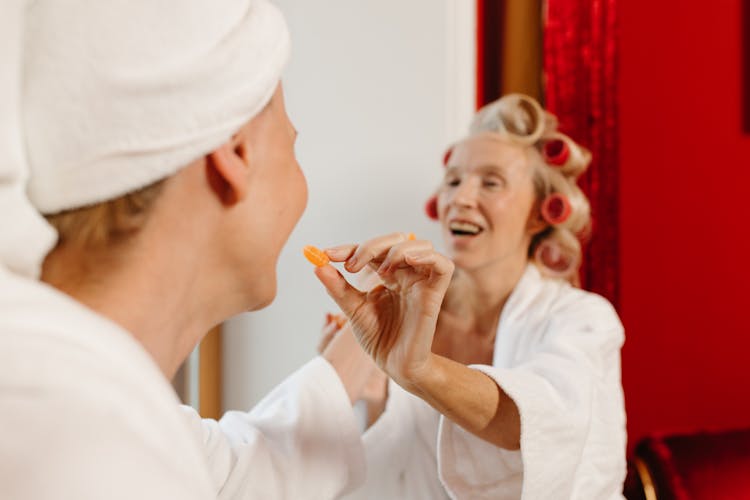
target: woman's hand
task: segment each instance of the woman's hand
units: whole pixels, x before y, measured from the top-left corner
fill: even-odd
[[[355,274],[367,268],[374,269],[383,283],[364,293],[351,286],[337,270],[329,265],[316,268],[316,274],[336,302],[349,319],[354,333],[361,346],[387,374],[404,387],[418,385],[421,376],[430,370],[431,348],[440,307],[454,269],[452,261],[434,250],[430,242],[422,240],[410,240],[404,233],[396,233],[371,240],[359,245],[347,245],[325,250],[332,262],[345,262],[345,269]]]
[[[326,319],[323,334],[319,347],[319,352],[332,365],[339,375],[352,403],[359,401],[365,401],[367,410],[367,426],[371,425],[380,415],[384,410],[387,397],[387,376],[361,348],[354,335],[351,327],[344,316],[328,313]]]
[[[328,345],[329,345],[338,332],[346,324],[347,320],[345,316],[337,314],[327,313],[325,323],[322,330],[320,339],[317,348],[318,354],[323,354]]]

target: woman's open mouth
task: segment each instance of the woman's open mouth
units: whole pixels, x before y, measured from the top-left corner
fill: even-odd
[[[449,229],[454,236],[475,236],[482,232],[483,228],[473,223],[465,221],[453,221],[449,223]]]

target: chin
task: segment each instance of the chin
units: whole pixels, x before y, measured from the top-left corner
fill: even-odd
[[[486,265],[488,261],[485,256],[481,255],[477,252],[453,249],[450,256],[456,268],[465,271],[470,271],[481,268]]]
[[[476,264],[472,259],[468,258],[461,258],[461,256],[453,256],[452,260],[456,268],[463,271],[469,271],[478,266]]]
[[[450,257],[454,262],[457,266],[460,262],[463,265],[477,260],[477,253],[476,249],[469,249],[464,246],[466,245],[448,245],[448,252]]]
[[[257,311],[269,306],[274,300],[277,294],[277,289],[276,276],[274,275],[255,288],[251,293],[250,305],[247,309],[247,311]]]

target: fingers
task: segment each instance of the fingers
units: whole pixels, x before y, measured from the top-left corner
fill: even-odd
[[[361,305],[365,299],[365,294],[350,285],[337,269],[329,265],[315,268],[315,273],[318,278],[325,287],[328,293],[346,315],[350,317]]]
[[[370,290],[379,285],[383,284],[383,281],[373,268],[370,266],[366,267],[358,274],[356,282],[358,289],[365,291]]]
[[[452,260],[445,256],[435,251],[417,253],[408,253],[404,255],[404,259],[407,264],[415,268],[421,267],[429,270],[430,274],[430,279],[437,282],[445,282],[449,283],[453,273],[455,266]]]
[[[326,313],[324,326],[322,332],[320,340],[317,347],[317,352],[322,353],[336,335],[336,333],[342,329],[348,321],[346,317],[340,314]]]
[[[317,347],[317,352],[322,354],[325,349],[330,343],[334,337],[336,333],[340,328],[336,321],[330,321],[323,327],[322,335]]]
[[[364,269],[367,264],[375,261],[380,262],[379,256],[384,256],[391,247],[399,243],[406,241],[415,241],[416,239],[413,233],[407,233],[397,232],[391,234],[372,239],[360,245],[354,244],[346,244],[324,249],[325,254],[334,262],[346,262],[345,267],[347,271],[354,273]],[[370,267],[377,269],[377,265]]]
[[[406,243],[411,244],[416,244],[421,243],[413,239],[413,236],[409,234],[398,232],[372,239],[357,246],[352,255],[346,260],[345,269],[350,272],[354,273],[358,272],[369,264],[376,268],[378,268],[387,255],[391,248],[397,245]],[[422,241],[422,243],[430,243]]]
[[[417,255],[434,253],[433,245],[428,241],[424,240],[417,240],[413,241],[407,241],[396,245],[390,248],[376,272],[381,276],[389,274],[397,269],[412,267],[404,258],[408,255]]]
[[[340,245],[335,247],[325,249],[325,253],[327,254],[331,261],[336,262],[342,262],[346,261],[353,255],[356,250],[358,246],[354,244],[348,244],[344,245]]]
[[[450,276],[453,270],[452,263],[446,258],[438,254],[434,250],[431,242],[424,240],[415,240],[413,233],[403,233],[397,232],[371,239],[359,245],[353,244],[342,245],[326,249],[325,254],[334,262],[345,262],[344,268],[348,271],[354,273],[369,269],[376,270],[378,278],[384,278],[396,270],[414,267],[418,260],[423,260],[420,265],[424,267],[423,271],[435,277],[446,275]],[[425,257],[432,254],[437,256],[431,259]],[[407,260],[406,256],[412,256],[412,261]],[[426,269],[432,266],[438,266],[433,269]],[[377,280],[368,280],[373,282]]]

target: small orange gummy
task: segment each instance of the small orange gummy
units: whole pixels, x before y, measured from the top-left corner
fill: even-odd
[[[322,267],[330,262],[329,256],[315,246],[309,245],[303,248],[303,253],[307,260],[314,265],[318,267]]]
[[[335,320],[339,328],[341,328],[345,325],[348,320],[345,316],[339,315],[335,315]]]
[[[416,238],[414,234],[415,233],[408,233],[407,238],[409,240],[415,240]]]

